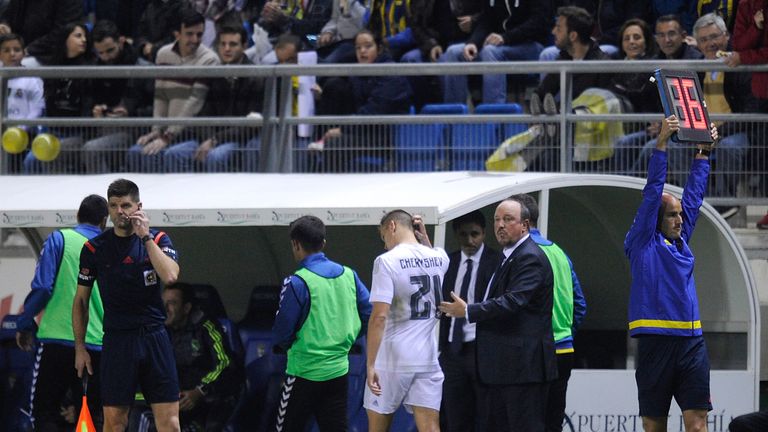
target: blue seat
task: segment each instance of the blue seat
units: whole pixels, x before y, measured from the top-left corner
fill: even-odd
[[[366,410],[363,407],[363,395],[366,384],[367,375],[366,362],[366,348],[365,337],[361,335],[350,350],[349,361],[348,384],[347,419],[350,432],[362,431],[368,431]],[[318,432],[319,429],[316,422],[312,425],[311,432]]]
[[[277,404],[281,383],[284,375],[286,359],[284,355],[274,353],[271,329],[278,306],[280,288],[276,286],[255,286],[252,291],[245,317],[237,325],[239,336],[242,346],[245,369],[246,385],[245,393],[238,406],[236,417],[234,423],[237,430],[267,430],[269,424],[274,424]]]
[[[350,351],[349,360],[348,387],[348,419],[351,423],[352,419],[361,411],[365,412],[363,405],[363,395],[366,384],[367,377],[366,358],[366,341],[364,336],[361,336],[355,343]]]
[[[445,158],[447,125],[442,123],[416,124],[398,125],[396,129],[395,147],[396,147],[397,168],[398,172],[428,172],[439,170]],[[421,114],[428,115],[460,115],[469,113],[465,104],[429,104],[422,107]]]
[[[402,405],[401,405],[395,413],[393,417],[392,423],[390,429],[392,431],[417,432],[414,418],[412,414],[408,413]]]
[[[219,318],[218,321],[222,328],[224,333],[223,337],[227,348],[234,354],[237,356],[243,356],[244,351],[241,338],[238,330],[236,324],[227,318]]]
[[[451,170],[484,170],[484,163],[487,158],[500,144],[505,138],[525,129],[525,125],[510,123],[479,123],[475,124],[454,124],[451,129]],[[511,115],[523,113],[522,107],[517,103],[504,104],[481,104],[476,107],[475,114],[481,115],[496,114],[506,114]]]
[[[267,430],[270,425],[274,425],[276,411],[286,364],[286,355],[275,353],[272,341],[271,326],[265,328],[243,327],[238,330],[243,344],[246,382],[246,388],[244,396],[239,404],[235,421],[235,425],[241,426],[246,430]]]
[[[215,287],[209,284],[187,284],[192,290],[195,301],[197,305],[205,314],[209,318],[214,319],[227,318],[228,316],[220,295]]]

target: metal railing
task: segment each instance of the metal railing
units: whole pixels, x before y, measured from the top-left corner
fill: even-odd
[[[1,100],[0,128],[18,125],[47,127],[66,135],[81,135],[71,149],[63,144],[58,168],[42,166],[48,171],[80,174],[93,154],[75,161],[83,151],[81,145],[108,132],[125,131],[130,142],[153,125],[178,125],[187,127],[185,138],[202,140],[208,128],[227,126],[251,127],[253,132],[237,139],[242,143],[259,136],[254,146],[236,148],[238,162],[227,165],[220,169],[266,172],[374,170],[394,171],[414,170],[484,169],[482,163],[502,140],[509,137],[505,131],[526,131],[531,124],[553,124],[557,126],[555,135],[538,137],[535,144],[538,161],[528,161],[527,168],[541,171],[618,173],[643,176],[642,166],[635,163],[649,140],[638,139],[621,150],[629,160],[587,164],[574,161],[574,124],[584,122],[620,123],[625,130],[640,131],[646,123],[660,120],[660,114],[614,114],[597,115],[572,113],[572,78],[575,74],[651,72],[657,68],[675,70],[768,72],[768,65],[729,67],[719,62],[703,61],[646,61],[524,62],[428,64],[226,66],[206,67],[157,67],[153,66],[8,68],[0,70],[0,88],[5,92],[7,79],[24,76],[82,79],[129,78],[133,79],[186,78],[258,77],[265,79],[264,107],[261,118],[47,118],[29,120],[9,119],[5,112],[5,100]],[[560,99],[559,114],[554,116],[508,115],[307,116],[299,118],[292,114],[293,92],[290,79],[281,79],[296,76],[313,76],[318,77],[387,75],[424,76],[502,74],[521,76],[540,73],[558,73],[564,96]],[[736,128],[752,138],[742,166],[730,166],[720,172],[727,182],[735,180],[736,186],[709,190],[716,203],[729,204],[755,202],[766,203],[765,179],[768,174],[766,144],[760,131],[768,125],[768,114],[748,114],[711,115],[713,121],[734,123]],[[296,137],[297,125],[344,125],[358,139],[375,141],[375,137],[389,135],[390,142],[361,150],[358,142],[340,142],[321,153],[308,151],[306,145],[318,136]],[[419,126],[445,125],[441,144],[431,144],[403,150],[396,141],[407,134],[422,138]],[[128,166],[122,162],[125,149],[106,152],[107,165],[96,163],[101,169],[126,170]],[[19,158],[2,152],[2,174],[24,171]],[[471,133],[485,130],[481,125],[496,125],[494,138],[480,145]],[[460,143],[454,142],[456,125],[467,125]],[[174,171],[192,168],[167,164],[160,169]],[[363,160],[362,165],[348,166],[349,157]],[[518,129],[504,129],[504,125],[521,125]]]

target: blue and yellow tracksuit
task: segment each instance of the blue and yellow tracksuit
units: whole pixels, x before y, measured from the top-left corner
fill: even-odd
[[[668,239],[657,229],[658,215],[667,169],[667,152],[654,150],[649,163],[647,184],[643,190],[643,199],[633,223],[625,239],[625,252],[630,261],[632,280],[629,307],[629,334],[634,337],[645,334],[671,336],[702,336],[697,297],[693,275],[694,257],[688,245],[695,226],[703,199],[710,167],[707,159],[695,159],[682,198],[683,221],[681,239],[673,242]]]

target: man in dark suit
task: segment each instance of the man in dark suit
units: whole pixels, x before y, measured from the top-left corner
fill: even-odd
[[[481,431],[485,429],[480,422],[479,394],[481,390],[476,371],[475,354],[475,324],[467,322],[464,318],[452,318],[444,315],[441,319],[439,345],[441,354],[439,360],[445,377],[443,388],[442,418],[445,430],[460,432]],[[460,245],[460,250],[449,254],[449,266],[442,285],[443,298],[449,298],[452,292],[460,296],[463,300],[472,303],[483,299],[489,282],[494,272],[501,262],[502,254],[484,244],[486,221],[482,212],[476,210],[453,220],[452,225],[454,234]]]
[[[492,278],[485,298],[469,305],[458,296],[452,293],[453,303],[441,302],[440,310],[452,317],[464,317],[468,322],[476,323],[476,357],[478,377],[483,387],[484,398],[479,402],[482,409],[480,416],[486,422],[487,430],[537,432],[545,430],[545,410],[550,382],[558,377],[552,328],[553,278],[551,267],[545,254],[529,236],[529,210],[518,201],[507,199],[498,204],[494,218],[494,229],[497,240],[504,248],[504,261]]]

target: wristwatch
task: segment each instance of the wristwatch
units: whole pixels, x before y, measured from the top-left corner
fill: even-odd
[[[709,157],[711,153],[711,149],[701,148],[699,148],[696,154],[699,155],[703,155]]]
[[[150,233],[146,235],[142,237],[141,236],[141,240],[142,244],[144,244],[148,241],[153,241],[154,239],[154,235],[151,233]]]

